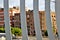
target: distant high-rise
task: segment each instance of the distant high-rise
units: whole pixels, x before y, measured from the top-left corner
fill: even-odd
[[[27,26],[28,34],[31,35],[35,35],[35,32],[34,23],[33,10],[30,10],[26,11],[26,16]],[[46,18],[45,11],[39,11],[39,13],[40,25],[42,32],[46,31],[47,30],[46,23]],[[17,27],[21,27],[20,14],[21,13],[15,13],[14,18],[15,22],[14,23],[15,28],[17,25]],[[56,16],[55,18],[56,14],[53,12],[51,12],[51,17],[52,27],[53,29],[53,24],[55,29],[56,28],[57,30],[56,26],[57,28],[56,21]],[[56,24],[54,24],[54,23],[55,23]]]
[[[20,27],[21,29],[21,24],[20,13],[20,9],[15,7],[11,8],[9,8],[9,12],[10,20],[10,25],[13,27]],[[35,35],[34,20],[33,14],[33,10],[26,10],[26,16],[27,26],[28,34],[31,35]],[[47,30],[46,23],[46,17],[45,13],[46,15],[45,11],[39,11],[40,26],[42,31],[43,32]],[[55,12],[51,12],[51,16],[52,28],[54,28],[55,31],[57,31],[56,16]],[[4,8],[0,8],[0,27],[4,27],[5,26],[4,21]],[[56,33],[57,32],[55,32],[55,33]]]
[[[12,27],[14,23],[13,22],[14,18],[12,17],[14,17],[14,13],[18,13],[19,10],[13,8],[9,8],[9,14],[10,20],[10,24]],[[0,8],[0,27],[4,27],[5,26],[4,21],[4,8]]]

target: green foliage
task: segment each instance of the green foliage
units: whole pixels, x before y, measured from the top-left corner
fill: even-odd
[[[22,34],[22,30],[20,28],[16,27],[11,27],[11,30],[12,34],[16,35],[17,36],[21,36]],[[5,28],[1,27],[0,28],[0,33],[5,33]]]
[[[53,26],[53,34],[55,32],[55,28],[54,27],[56,26]]]
[[[0,33],[5,33],[5,29],[3,27],[1,28],[0,29]]]
[[[20,28],[16,27],[13,28],[12,26],[11,30],[12,34],[16,35],[17,37],[18,35],[21,36],[22,34],[22,32]]]

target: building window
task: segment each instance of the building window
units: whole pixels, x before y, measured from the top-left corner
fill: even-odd
[[[31,25],[32,25],[32,24],[31,23]]]
[[[52,15],[52,17],[53,17],[53,16]]]
[[[28,21],[30,18],[27,18]]]
[[[27,15],[27,19],[28,18],[31,16]]]
[[[30,26],[27,26],[28,29],[30,29]]]

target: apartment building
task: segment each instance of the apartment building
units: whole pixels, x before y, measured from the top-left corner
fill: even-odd
[[[21,29],[21,24],[20,17],[20,13],[15,13],[14,16],[14,27],[20,27]]]
[[[10,22],[10,26],[14,26],[14,13],[18,13],[19,11],[19,9],[15,7],[11,8],[9,8],[9,12]],[[4,8],[0,8],[0,27],[4,27],[5,26],[4,19]]]
[[[0,25],[1,27],[4,26],[4,14],[3,10],[5,9],[1,8],[0,9]]]
[[[30,10],[26,11],[26,18],[27,26],[28,34],[31,35],[35,35],[35,32],[34,23],[33,10]],[[39,11],[39,15],[40,23],[41,30],[44,30],[42,31],[46,30],[46,23],[45,12],[43,11]],[[14,18],[15,22],[14,23],[15,28],[16,26],[21,27],[20,24],[21,26],[21,21],[19,21],[20,19],[20,13],[15,13]]]
[[[10,23],[11,26],[14,27],[20,27],[21,29],[21,24],[20,13],[20,9],[15,7],[11,8],[9,10]],[[26,20],[28,33],[30,35],[35,35],[34,20],[33,14],[33,10],[29,10],[27,11],[26,12]],[[40,26],[41,30],[44,31],[47,29],[46,24],[46,18],[45,11],[39,11]],[[52,26],[54,29],[57,29],[56,19],[56,15],[55,12],[51,12],[51,18]],[[2,8],[0,8],[0,25],[2,28],[5,24],[4,23],[4,9]],[[55,31],[56,31],[57,30],[55,30]]]
[[[55,12],[51,12],[51,19],[53,31],[56,35],[57,29],[56,19],[56,15]]]
[[[28,34],[31,35],[35,35],[35,33],[34,22],[33,11],[34,10],[28,10],[26,13],[26,18],[27,24]]]
[[[43,31],[47,29],[46,26],[46,18],[45,11],[39,11],[39,12],[40,24],[41,30]]]
[[[4,8],[0,8],[0,27],[4,27],[5,26],[4,21]],[[13,17],[11,11],[9,11],[10,23],[10,25],[12,25],[11,22],[12,24],[12,19]]]

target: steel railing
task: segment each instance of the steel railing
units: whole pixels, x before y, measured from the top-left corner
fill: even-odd
[[[40,27],[39,18],[38,10],[39,10],[38,4],[39,0],[33,0],[33,7],[34,19],[34,23],[36,34],[36,36],[37,40],[42,40],[42,35]],[[27,32],[28,34],[27,29],[26,18],[25,5],[25,0],[20,0],[20,4],[21,16],[20,14],[21,18],[21,22],[22,34],[22,40],[28,40],[28,36]],[[8,9],[9,11],[9,0],[4,0],[4,13],[5,25],[6,39],[7,40],[12,40],[11,34],[11,30],[9,20],[10,22],[9,14]],[[48,32],[48,36],[50,40],[55,40],[55,38],[53,34],[52,27],[51,19],[50,14],[50,0],[45,0],[45,6],[46,20],[47,28]],[[55,4],[56,6],[55,5],[56,10],[54,11],[56,11],[57,25],[59,37],[59,40],[60,40],[60,30],[59,32],[60,28],[60,16],[59,18],[60,14],[60,7],[59,3],[60,5],[60,0],[56,0]]]

